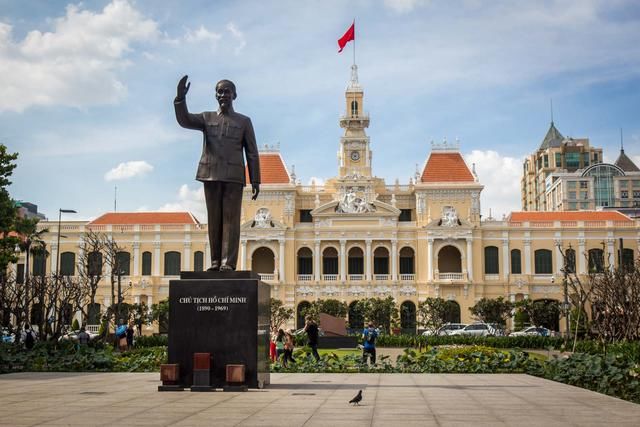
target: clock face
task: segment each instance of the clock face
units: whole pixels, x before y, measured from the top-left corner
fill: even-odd
[[[353,161],[358,161],[360,158],[360,153],[357,151],[352,151],[350,156]]]

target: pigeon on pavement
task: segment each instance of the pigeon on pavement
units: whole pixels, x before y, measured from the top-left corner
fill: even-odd
[[[350,404],[359,405],[359,402],[362,401],[362,390],[359,390],[358,394],[353,398],[349,401]]]

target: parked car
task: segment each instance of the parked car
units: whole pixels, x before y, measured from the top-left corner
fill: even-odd
[[[74,331],[70,331],[64,334],[59,337],[58,341],[63,341],[67,340],[76,341],[78,340],[77,335],[79,334],[80,330],[76,330]],[[89,335],[90,342],[91,341],[93,341],[98,335],[97,333],[89,332],[91,331],[86,331]]]
[[[435,330],[427,330],[422,333],[423,336],[442,336],[451,335],[453,331],[455,331],[464,328],[468,324],[458,323],[448,323]]]
[[[465,326],[464,328],[452,331],[450,335],[461,335],[484,336],[492,336],[496,334],[495,328],[488,324],[482,323],[476,323]]]
[[[511,333],[510,336],[551,336],[551,331],[543,327],[538,327],[532,326],[522,330]]]
[[[15,341],[15,334],[11,333],[7,328],[2,328],[0,331],[3,343],[14,343]]]

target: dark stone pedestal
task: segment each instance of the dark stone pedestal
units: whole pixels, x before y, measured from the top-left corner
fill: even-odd
[[[318,344],[318,348],[325,349],[350,348],[356,348],[358,343],[358,337],[352,336],[325,336],[319,337]]]
[[[184,389],[182,386],[176,385],[161,385],[159,386],[158,387],[158,391],[164,392],[165,391],[184,391]]]
[[[168,362],[180,364],[180,386],[191,387],[193,383],[193,353],[211,353],[212,359],[209,384],[216,389],[226,384],[226,375],[225,368],[227,364],[242,364],[246,366],[246,385],[251,388],[261,388],[269,383],[269,346],[270,290],[269,285],[261,282],[257,274],[247,271],[233,272],[181,272],[181,280],[170,280],[169,297],[169,321]]]

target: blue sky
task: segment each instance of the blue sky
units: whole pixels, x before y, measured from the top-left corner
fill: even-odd
[[[236,110],[252,117],[259,144],[280,144],[282,156],[303,183],[337,174],[336,154],[341,133],[338,122],[352,58],[351,45],[338,55],[336,41],[356,18],[356,51],[360,82],[365,90],[365,110],[369,112],[374,174],[392,183],[397,178],[405,184],[430,152],[430,141],[458,140],[469,163],[476,162],[480,180],[485,186],[481,204],[485,216],[491,207],[494,217],[519,208],[519,179],[523,157],[537,148],[550,125],[549,99],[553,99],[555,124],[565,136],[590,138],[592,144],[604,148],[606,161],[616,160],[622,127],[626,152],[640,165],[640,3],[632,0],[480,1],[377,0],[325,1],[95,0],[72,3],[62,0],[0,0],[0,141],[21,154],[10,191],[15,199],[33,201],[50,218],[55,218],[58,208],[75,208],[79,213],[68,218],[91,218],[113,209],[114,186],[118,186],[118,211],[188,209],[203,219],[202,190],[194,178],[201,147],[201,136],[176,125],[172,104],[178,78],[187,73],[192,83],[188,98],[191,112],[216,109],[212,87],[221,77],[233,80],[239,89]]]

